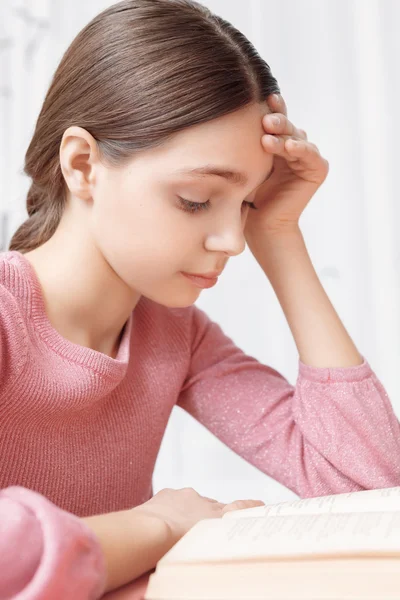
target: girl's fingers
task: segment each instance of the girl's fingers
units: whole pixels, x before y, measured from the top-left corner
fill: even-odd
[[[308,137],[306,131],[302,129],[297,129],[297,131],[301,134],[300,137],[305,140],[308,140]]]
[[[217,500],[216,499],[203,496],[201,497],[204,499],[210,501],[210,502],[220,504],[224,504],[222,503],[221,503]]]
[[[318,147],[314,144],[306,140],[290,138],[287,138],[284,142],[285,150],[289,152],[292,155],[300,152],[302,155],[306,154],[310,156],[321,157]]]
[[[264,115],[262,120],[265,131],[269,134],[280,135],[284,135],[296,137],[307,140],[307,135],[305,131],[301,129],[295,127],[288,119],[284,114],[278,113]]]
[[[286,141],[290,139],[289,136],[282,136],[266,134],[261,137],[263,148],[270,153],[283,158],[289,162],[296,160],[298,160],[297,156],[293,156],[290,150],[290,145],[289,147],[289,152],[286,147]]]
[[[265,149],[269,152],[282,157],[288,162],[302,161],[308,164],[316,164],[325,161],[321,156],[317,147],[313,144],[305,140],[292,138],[287,136],[276,136],[267,134],[262,136],[262,142]]]
[[[287,159],[291,164],[291,168],[295,171],[308,173],[307,179],[316,183],[322,183],[328,175],[329,169],[329,164],[327,160],[321,156],[317,147],[313,144],[300,140],[289,139],[285,141],[285,147],[292,159]]]
[[[267,102],[269,106],[272,110],[272,112],[278,112],[283,114],[287,117],[287,107],[285,102],[283,98],[280,94],[271,94],[268,98]]]
[[[237,510],[239,510],[261,506],[265,506],[265,503],[263,501],[249,500],[238,500],[233,502],[226,505],[223,510],[223,513],[232,511]]]
[[[302,129],[295,127],[287,117],[287,108],[282,97],[273,94],[268,97],[268,105],[272,112],[265,115],[262,119],[262,123],[265,133],[262,137],[262,144],[265,150],[274,155],[281,157],[289,164],[291,169],[300,177],[319,184],[326,178],[329,168],[329,162],[321,156],[318,147],[314,144],[308,141],[306,132]]]

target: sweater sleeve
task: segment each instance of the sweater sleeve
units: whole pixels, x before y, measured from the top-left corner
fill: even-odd
[[[99,543],[88,527],[77,517],[59,508],[38,493],[18,486],[13,486],[0,491],[0,600],[46,600],[50,599],[67,600],[94,600],[100,598],[104,591],[106,574],[105,561]]]
[[[177,403],[206,427],[224,443],[250,463],[302,497],[310,497],[400,485],[400,426],[384,388],[365,359],[361,365],[344,368],[319,368],[308,366],[299,361],[299,371],[296,385],[292,387],[283,376],[273,369],[244,354],[203,311],[193,306],[190,367]]]

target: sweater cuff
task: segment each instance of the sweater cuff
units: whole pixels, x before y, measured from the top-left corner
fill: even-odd
[[[366,379],[372,376],[373,372],[369,364],[363,356],[363,360],[362,364],[354,366],[346,367],[329,368],[321,367],[313,367],[305,364],[299,359],[299,376],[304,379],[322,383],[337,382],[354,382]]]
[[[37,492],[18,486],[14,486],[1,490],[1,494],[24,506],[32,512],[41,528],[42,536],[42,552],[37,569],[24,592],[28,592],[27,598],[55,598],[70,597],[76,600],[94,600],[101,597],[105,590],[106,580],[106,567],[105,558],[98,539],[88,526],[76,516],[58,507],[49,500]]]

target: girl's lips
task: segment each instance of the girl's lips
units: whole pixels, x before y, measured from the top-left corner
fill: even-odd
[[[200,276],[187,274],[187,273],[182,272],[183,275],[198,287],[204,289],[213,287],[218,281],[218,277],[208,278]]]

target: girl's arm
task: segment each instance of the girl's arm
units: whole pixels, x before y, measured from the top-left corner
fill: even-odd
[[[334,368],[361,365],[363,360],[326,294],[314,269],[299,226],[287,231],[273,233],[258,240],[257,245],[252,247],[252,251],[274,289],[294,338],[302,362],[312,367]]]
[[[299,374],[294,387],[278,371],[245,354],[199,307],[193,306],[191,310],[192,319],[188,329],[190,363],[186,379],[177,403],[212,432],[217,437],[240,456],[302,497],[309,497],[400,485],[400,426],[385,390],[366,360],[348,367],[326,367],[310,366],[299,360]],[[295,324],[303,353],[308,352],[308,360],[312,360],[310,348],[316,361],[319,355],[317,347],[306,338],[313,335],[312,328]],[[337,345],[351,365],[351,341],[347,347],[345,334],[341,340],[338,334]],[[301,319],[301,304],[299,299],[299,309],[290,309]],[[324,332],[319,330],[320,341],[324,339]],[[330,364],[326,350],[325,359]],[[329,339],[325,341],[329,350]]]
[[[269,99],[270,109],[277,112],[263,116],[263,125],[265,133],[262,137],[262,142],[268,154],[274,156],[272,176],[258,189],[255,199],[257,210],[248,215],[245,231],[246,240],[254,256],[272,285],[284,312],[298,349],[301,361],[311,367],[340,368],[361,365],[363,360],[345,329],[327,296],[314,269],[305,245],[299,225],[300,218],[310,201],[328,175],[328,162],[323,158],[315,145],[309,142],[305,131],[297,128],[287,117],[287,108],[283,97],[273,94]]]
[[[105,591],[113,590],[135,579],[154,568],[156,564],[173,545],[175,541],[170,529],[162,519],[154,517],[145,513],[132,509],[128,510],[82,518],[83,522],[93,531],[99,541],[105,558],[107,576]]]
[[[111,590],[135,579],[154,568],[163,555],[198,521],[207,518],[220,518],[225,512],[264,504],[256,500],[240,500],[226,504],[202,496],[190,487],[181,489],[163,489],[146,502],[134,508],[124,511],[89,517],[82,520],[92,529],[100,541],[106,561],[107,578],[106,589]]]
[[[129,510],[88,517],[81,519],[59,508],[40,494],[26,488],[15,486],[0,490],[0,598],[19,598],[22,593],[25,600],[38,600],[42,598],[73,598],[77,600],[97,600],[106,592],[133,580],[154,567],[159,559],[169,550],[176,541],[172,531],[165,521],[143,511]]]
[[[90,529],[77,517],[57,507],[43,496],[29,489],[13,486],[0,491],[0,598],[34,600],[45,598],[73,598],[77,600],[97,600],[104,592],[106,575],[104,557],[97,539]]]
[[[88,517],[81,519],[57,507],[43,496],[25,488],[15,486],[0,490],[0,598],[17,598],[22,592],[25,600],[34,600],[44,598],[73,598],[77,600],[97,600],[105,592],[124,585],[155,567],[156,563],[177,541],[171,529],[164,520],[145,512],[134,509]]]
[[[226,505],[202,496],[190,488],[162,490],[146,502],[134,508],[117,512],[80,518],[59,508],[40,494],[26,488],[14,486],[0,491],[0,598],[32,600],[52,599],[97,600],[106,591],[110,591],[136,579],[153,569],[164,554],[199,520],[207,518],[219,518],[227,511],[263,505],[261,501],[241,500]],[[145,577],[137,582],[140,586],[145,584]]]

